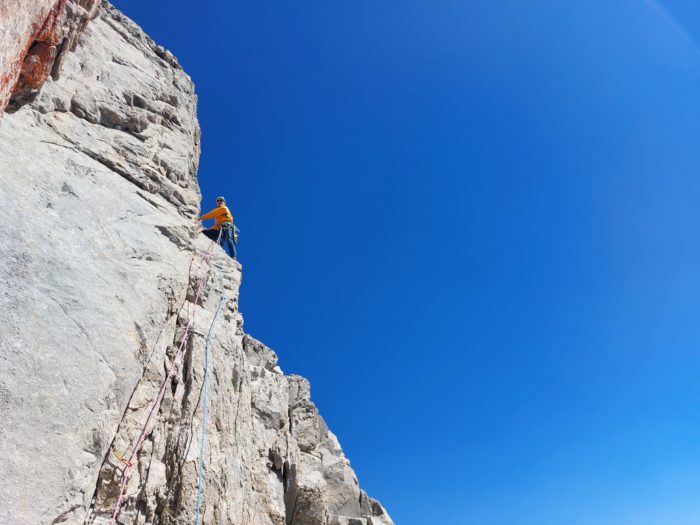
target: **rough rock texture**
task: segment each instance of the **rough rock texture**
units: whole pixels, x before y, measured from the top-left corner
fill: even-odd
[[[23,62],[32,43],[41,30],[47,18],[56,5],[57,0],[37,0],[31,3],[20,0],[0,0],[0,111],[4,110],[19,76]]]
[[[98,18],[69,30],[83,34],[73,52],[63,56],[60,78],[49,77],[24,106],[0,119],[0,307],[5,312],[0,325],[0,525],[109,524],[124,469],[122,458],[130,452],[172,360],[190,308],[195,312],[194,332],[187,340],[184,355],[168,388],[154,426],[137,458],[118,520],[124,524],[182,524],[194,522],[203,402],[204,343],[222,294],[226,303],[213,329],[209,347],[209,385],[204,456],[203,525],[387,525],[393,523],[381,505],[363,492],[337,441],[310,400],[310,386],[304,378],[282,374],[275,353],[244,333],[237,303],[242,269],[218,248],[207,269],[202,301],[193,306],[195,284],[209,240],[197,235],[199,133],[193,84],[170,53],[153,43],[141,30],[108,4],[102,4]]]
[[[87,23],[98,14],[99,0],[35,0],[31,2],[16,0],[0,0],[0,112],[6,108],[14,111],[33,98],[50,75],[58,80],[63,59],[66,53],[75,50],[81,34]]]

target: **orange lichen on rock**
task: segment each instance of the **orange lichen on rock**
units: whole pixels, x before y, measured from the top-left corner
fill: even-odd
[[[18,81],[13,90],[13,93],[23,89],[27,89],[38,90],[50,74],[56,55],[56,46],[50,46],[41,42],[39,42],[33,45],[23,63]]]
[[[0,116],[4,110],[13,111],[32,99],[50,75],[57,80],[63,56],[66,52],[74,50],[80,34],[88,22],[98,14],[100,4],[99,0],[36,0],[29,5],[20,0],[2,0],[0,4]]]
[[[58,45],[62,40],[60,33],[61,29],[58,23],[66,4],[66,0],[59,0],[49,14],[28,51],[21,67],[19,77],[12,91],[13,96],[22,91],[34,91],[39,89],[51,73],[58,50]]]
[[[61,39],[57,32],[57,23],[60,15],[65,8],[66,0],[58,0],[58,1],[47,17],[40,31],[36,36],[35,41],[44,43],[48,45],[56,45],[60,43]]]
[[[57,0],[40,0],[30,3],[26,3],[21,0],[5,0],[0,3],[0,113],[4,110],[20,75],[25,59],[36,38],[42,31],[46,25],[47,18],[53,13],[56,6]]]

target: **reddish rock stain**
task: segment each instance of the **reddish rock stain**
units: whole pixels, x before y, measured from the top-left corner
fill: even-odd
[[[23,35],[24,48],[16,53],[15,58],[8,57],[8,64],[0,74],[0,117],[9,104],[16,108],[27,102],[41,87],[50,75],[57,80],[64,52],[73,51],[77,44],[79,35],[90,20],[96,16],[99,9],[100,0],[44,0],[42,4],[46,7],[39,8],[32,16],[37,19],[30,23],[29,29]],[[17,0],[17,5],[21,4],[25,0]],[[73,3],[72,7],[67,6],[69,1]]]
[[[25,50],[25,56],[21,65],[18,79],[12,90],[13,95],[23,89],[36,90],[41,87],[51,72],[53,64],[57,54],[57,46],[62,41],[62,37],[58,32],[61,28],[56,24],[65,8],[66,0],[58,0],[54,7],[43,22]]]

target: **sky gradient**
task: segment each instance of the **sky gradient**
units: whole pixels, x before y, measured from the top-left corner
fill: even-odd
[[[279,352],[282,369],[311,379],[312,396],[352,462],[363,487],[385,505],[398,525],[697,525],[700,521],[700,234],[700,176],[700,4],[687,0],[487,1],[454,0],[248,1],[115,0],[115,4],[176,55],[197,86],[202,139],[200,179],[206,211],[218,194],[226,195],[241,232],[239,254],[245,270],[240,302],[247,331]]]

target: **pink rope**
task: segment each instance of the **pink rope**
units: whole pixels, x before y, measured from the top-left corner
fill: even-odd
[[[133,462],[151,430],[157,413],[164,398],[168,383],[170,382],[176,366],[183,352],[186,340],[194,324],[196,306],[199,300],[204,280],[206,264],[213,254],[214,246],[219,244],[221,236],[221,231],[220,229],[218,239],[212,242],[203,256],[199,275],[197,281],[194,303],[188,306],[188,317],[187,324],[180,340],[178,349],[168,370],[164,381],[160,389],[154,404],[151,409],[145,424],[134,445],[125,467],[115,508],[109,525],[115,525],[120,509],[125,490],[131,474],[133,466]]]

